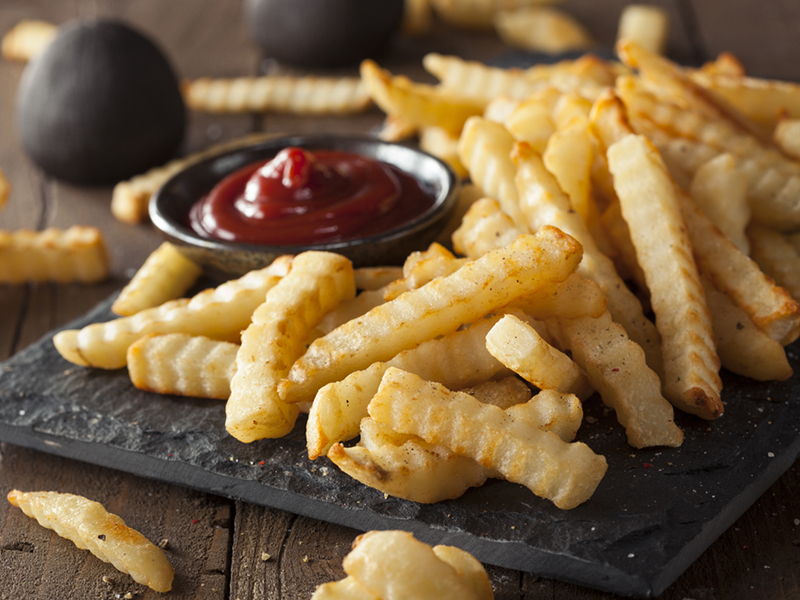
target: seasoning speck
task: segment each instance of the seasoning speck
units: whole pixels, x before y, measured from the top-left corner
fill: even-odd
[[[96,537],[100,540],[103,541],[107,540],[106,539],[106,535],[105,534],[101,534]]]

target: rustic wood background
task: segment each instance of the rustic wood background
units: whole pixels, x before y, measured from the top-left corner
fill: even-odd
[[[58,490],[86,495],[101,502],[153,540],[168,539],[167,553],[178,574],[170,598],[238,599],[309,598],[317,584],[342,577],[341,561],[358,531],[279,511],[263,508],[7,445],[0,446],[0,494],[13,488]],[[53,328],[81,314],[122,286],[160,240],[149,225],[131,226],[118,223],[109,213],[110,188],[73,187],[43,176],[22,153],[14,129],[14,95],[24,66],[3,61],[0,65],[0,166],[14,185],[11,201],[0,216],[0,227],[8,229],[89,224],[101,227],[109,241],[114,274],[106,284],[88,287],[63,285],[0,286],[0,360],[14,354]],[[77,16],[115,16],[139,26],[163,46],[181,77],[253,75],[281,67],[261,57],[244,28],[239,0],[1,0],[0,5],[0,35],[22,18],[40,18],[59,23]],[[800,472],[796,464],[661,596],[667,600],[776,599],[800,599]],[[673,19],[668,54],[678,61],[697,64],[726,50],[735,53],[753,75],[800,80],[800,4],[794,0],[661,0]],[[0,501],[0,599],[154,597],[159,596],[42,527]],[[190,151],[255,130],[299,133],[312,131],[365,132],[380,124],[382,115],[377,110],[353,118],[311,118],[192,115],[184,150]],[[487,62],[509,52],[492,34],[469,34],[437,24],[432,34],[419,38],[397,38],[380,62],[394,71],[425,79],[420,62],[425,52],[451,53]],[[498,600],[545,598],[602,599],[613,595],[501,568],[488,567]],[[584,22],[602,47],[612,45],[624,0],[565,0],[562,6]]]

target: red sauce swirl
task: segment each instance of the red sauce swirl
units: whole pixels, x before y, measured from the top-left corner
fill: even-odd
[[[372,235],[398,227],[426,211],[435,201],[432,195],[423,190],[417,180],[393,166],[358,155],[339,151],[318,151],[313,154],[300,148],[288,147],[269,161],[251,164],[226,177],[193,206],[189,214],[189,226],[202,237],[253,244],[286,245],[334,242]]]

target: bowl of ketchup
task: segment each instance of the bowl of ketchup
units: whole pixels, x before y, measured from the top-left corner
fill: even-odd
[[[210,276],[238,276],[271,263],[277,256],[314,249],[336,252],[348,257],[356,267],[402,264],[409,252],[426,248],[444,228],[457,203],[458,179],[450,167],[438,158],[414,148],[369,137],[320,135],[274,138],[224,153],[194,164],[174,176],[152,198],[149,209],[152,223],[188,257],[205,267]]]

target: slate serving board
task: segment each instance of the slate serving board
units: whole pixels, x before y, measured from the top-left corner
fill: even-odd
[[[0,439],[11,443],[364,530],[394,528],[407,529],[426,542],[458,545],[482,561],[626,595],[645,597],[659,595],[796,460],[800,447],[800,382],[795,378],[785,383],[761,384],[723,373],[726,414],[713,424],[680,414],[677,421],[686,434],[680,449],[635,450],[626,445],[624,431],[596,396],[585,403],[586,420],[577,437],[608,458],[609,469],[590,502],[565,512],[518,485],[493,480],[455,500],[427,506],[385,496],[343,475],[327,458],[309,462],[305,450],[303,417],[289,437],[244,445],[225,434],[223,402],[156,395],[134,389],[125,372],[80,368],[63,360],[54,349],[51,334],[0,365]],[[113,318],[108,299],[67,328]],[[796,349],[788,353],[795,370],[800,364]]]

